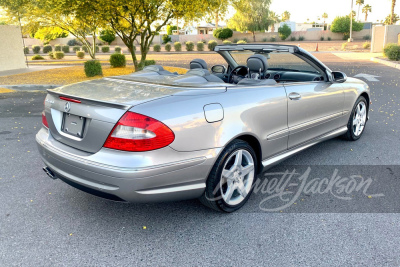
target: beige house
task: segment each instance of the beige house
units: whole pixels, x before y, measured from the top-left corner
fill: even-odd
[[[25,58],[23,50],[23,46],[20,28],[18,26],[8,25],[0,25],[0,36],[7,37],[2,39],[0,42],[0,71],[19,69],[26,68]]]

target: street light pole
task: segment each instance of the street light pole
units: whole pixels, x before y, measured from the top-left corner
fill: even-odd
[[[348,41],[349,42],[353,42],[352,33],[352,26],[353,22],[352,24],[353,18],[353,0],[351,0],[351,6],[350,21],[350,35]]]

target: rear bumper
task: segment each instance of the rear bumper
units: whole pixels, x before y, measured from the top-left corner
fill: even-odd
[[[126,152],[103,148],[95,154],[87,153],[63,144],[55,140],[47,129],[43,128],[35,136],[40,154],[46,166],[54,173],[56,177],[77,188],[92,194],[110,199],[131,202],[151,202],[170,201],[197,198],[204,192],[206,179],[218,155],[220,148],[188,152],[179,152],[169,147],[147,152]]]

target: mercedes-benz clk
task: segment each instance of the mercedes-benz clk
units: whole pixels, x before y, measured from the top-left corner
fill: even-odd
[[[355,78],[348,78],[343,72],[333,72],[313,56],[301,48],[294,46],[264,44],[219,45],[214,49],[227,63],[223,65],[216,65],[208,69],[207,63],[200,58],[190,62],[189,70],[184,76],[164,70],[162,66],[153,65],[130,75],[106,78],[68,85],[47,91],[42,119],[43,125],[36,137],[39,150],[45,165],[44,170],[52,178],[61,180],[83,191],[115,201],[138,202],[169,201],[196,198],[209,207],[219,211],[232,212],[242,207],[251,195],[254,183],[258,174],[288,157],[319,142],[338,136],[354,141],[360,138],[367,122],[370,93],[367,84]]]

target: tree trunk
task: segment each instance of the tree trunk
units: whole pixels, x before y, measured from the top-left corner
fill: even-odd
[[[274,22],[271,26],[271,32],[275,32],[275,25]]]
[[[256,42],[255,33],[254,31],[252,32],[253,36],[253,41]]]
[[[368,12],[366,12],[365,15],[365,22],[367,22]]]
[[[215,27],[218,28],[219,17],[218,16],[218,12],[216,12],[215,17]]]
[[[396,0],[392,0],[391,13],[390,24],[393,24],[394,10],[396,2]]]
[[[96,59],[96,36],[94,32],[93,34],[93,55],[92,59]]]

